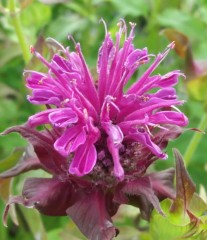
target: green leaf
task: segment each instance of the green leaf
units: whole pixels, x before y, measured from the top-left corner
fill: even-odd
[[[61,234],[62,230],[61,228],[58,228],[48,231],[48,240],[62,240],[62,238],[60,234]]]
[[[190,239],[196,239],[200,240],[202,239],[206,239],[207,233],[207,220],[206,216],[202,216],[205,212],[207,208],[207,204],[195,193],[195,186],[190,177],[184,165],[184,163],[181,154],[175,149],[173,150],[176,162],[176,196],[174,200],[166,199],[161,202],[161,207],[166,217],[163,217],[154,210],[153,211],[150,223],[150,231],[152,239],[161,240],[161,239],[176,240],[185,238]]]
[[[47,36],[53,37],[54,38],[58,41],[62,42],[68,38],[66,37],[70,34],[72,34],[75,32],[79,32],[83,31],[84,28],[85,30],[87,23],[87,19],[83,18],[80,18],[80,16],[76,14],[72,14],[68,11],[69,12],[65,12],[64,15],[60,15],[55,19],[56,20],[51,22],[47,30],[46,31]],[[61,25],[61,30],[60,28]]]
[[[38,0],[41,2],[45,4],[57,4],[60,3],[58,4],[70,1],[68,0]]]
[[[192,198],[191,200],[188,208],[191,213],[192,213],[197,217],[198,217],[202,216],[207,209],[207,205],[204,201],[199,195],[195,193]]]
[[[207,239],[207,216],[205,215],[201,217],[200,216],[200,221],[201,221],[198,227],[197,234],[195,234],[195,238],[193,238],[191,239],[203,240]]]
[[[52,15],[51,9],[49,6],[41,4],[42,3],[36,2],[34,2],[22,11],[20,16],[21,22],[24,28],[24,32],[30,37],[30,42],[34,40],[32,38],[31,40],[31,36],[33,38],[39,29],[40,29],[50,21]],[[31,27],[32,25],[32,29]]]
[[[32,232],[33,236],[35,240],[48,240],[47,235],[42,221],[40,213],[36,210],[35,209],[31,210],[32,209],[27,209],[21,206],[21,210],[24,216],[25,220],[29,227],[31,232]]]
[[[207,36],[207,33],[205,25],[202,22],[197,16],[191,13],[186,11],[182,11],[178,9],[168,8],[167,8],[158,16],[157,17],[158,23],[166,27],[170,27],[174,28],[188,36],[191,40],[197,40],[198,42],[198,39],[203,40],[204,36]],[[203,32],[202,33],[202,34],[199,33]]]
[[[189,231],[190,231],[192,227],[190,224],[186,224],[185,226],[179,226],[181,225],[174,224],[170,221],[169,216],[164,217],[156,212],[157,211],[153,210],[150,222],[150,232],[152,239],[161,240],[167,239],[168,240],[175,240],[179,239],[185,234]],[[161,202],[161,208],[163,209],[164,213],[167,213],[172,203],[172,201],[168,199],[167,199]]]
[[[200,75],[202,76],[198,76],[191,80],[187,82],[187,88],[189,93],[195,100],[199,101],[203,101],[207,100],[207,75]]]
[[[90,12],[89,10],[91,9],[87,8],[86,8],[81,5],[83,4],[74,3],[76,2],[72,2],[68,4],[67,3],[67,7],[80,15],[80,16],[85,17],[92,19],[93,19],[93,17]]]
[[[0,223],[0,239],[3,240],[8,240],[7,231],[7,230],[3,225],[1,221]],[[3,200],[2,202],[0,198],[0,209],[3,209],[4,207],[4,205]]]
[[[34,0],[19,0],[19,2],[22,10],[23,9],[27,7],[34,2],[32,1]]]
[[[3,203],[7,203],[11,194],[12,185],[13,183],[12,178],[2,179],[0,177],[0,198],[5,202]],[[10,211],[10,215],[13,222],[17,225],[18,225],[18,222],[16,214],[15,207],[13,206],[11,206]],[[2,222],[1,225],[3,225]]]
[[[1,173],[11,168],[17,164],[17,163],[20,159],[24,152],[24,149],[22,148],[16,148],[12,154],[3,160],[0,161],[0,173]]]
[[[0,46],[1,51],[0,52],[0,67],[1,67],[8,63],[9,61],[18,56],[21,55],[21,50],[19,46],[19,44],[15,43],[14,43],[10,41],[9,43],[7,42],[1,43]]]
[[[83,235],[75,224],[71,219],[68,219],[68,223],[63,227],[61,233],[60,231],[61,240],[68,240],[68,236],[70,236],[70,240],[87,240],[87,238]],[[50,239],[48,240],[52,240],[54,239]],[[55,238],[54,240],[56,240]]]
[[[145,0],[131,0],[125,1],[115,0],[110,1],[114,4],[119,13],[122,17],[125,16],[129,15],[130,17],[145,16],[147,15],[149,8],[149,4],[145,2],[147,1]]]
[[[19,93],[12,88],[2,82],[0,82],[0,99],[3,98],[8,98],[10,97],[17,98],[21,97]]]

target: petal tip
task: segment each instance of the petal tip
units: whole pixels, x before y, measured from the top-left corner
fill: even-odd
[[[116,180],[123,181],[124,179],[124,171],[121,165],[117,168],[119,169],[115,168],[114,171],[114,176],[118,179]]]

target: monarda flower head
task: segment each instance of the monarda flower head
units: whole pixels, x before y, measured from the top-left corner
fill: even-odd
[[[182,132],[181,127],[187,125],[188,121],[184,114],[177,109],[175,105],[182,105],[183,101],[178,100],[174,87],[182,73],[176,70],[163,75],[153,75],[153,72],[173,47],[173,42],[163,52],[158,54],[152,63],[142,76],[126,90],[123,89],[137,69],[142,65],[148,63],[152,55],[148,54],[147,48],[141,49],[136,49],[133,44],[135,24],[130,24],[131,29],[128,37],[125,22],[120,20],[119,27],[114,43],[108,31],[99,50],[97,64],[98,79],[93,79],[84,59],[79,43],[75,44],[75,51],[71,52],[55,41],[61,49],[58,54],[54,54],[50,62],[33,49],[34,55],[48,68],[48,72],[26,71],[26,86],[32,91],[28,99],[32,104],[45,105],[47,109],[30,117],[24,125],[16,126],[6,130],[5,134],[12,132],[17,132],[27,139],[33,147],[34,151],[28,151],[16,167],[2,174],[1,177],[10,177],[32,169],[41,168],[52,174],[51,178],[28,178],[24,184],[22,196],[13,196],[8,203],[5,212],[5,221],[10,204],[15,203],[22,204],[27,207],[34,207],[44,214],[54,216],[69,215],[87,238],[105,240],[111,239],[118,233],[112,223],[111,217],[116,213],[120,204],[131,204],[140,208],[143,217],[148,218],[153,207],[163,214],[159,204],[159,200],[168,197],[173,198],[172,182],[173,176],[173,169],[155,173],[146,173],[147,167],[157,159],[167,159],[167,154],[163,151],[169,140],[174,139]],[[37,126],[46,125],[44,130],[38,130]],[[121,37],[125,37],[123,44],[121,44]]]

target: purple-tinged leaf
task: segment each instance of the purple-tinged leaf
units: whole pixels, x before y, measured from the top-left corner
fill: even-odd
[[[186,212],[190,202],[196,189],[195,185],[191,179],[185,167],[184,162],[181,155],[178,150],[174,149],[173,150],[176,162],[176,197],[172,205],[170,210],[173,214],[173,212],[178,212],[183,211],[184,214]]]
[[[17,132],[32,144],[34,148],[34,150],[39,160],[44,167],[49,172],[57,174],[62,172],[62,166],[66,164],[66,159],[59,154],[53,147],[54,140],[53,139],[49,133],[45,131],[39,132],[25,124],[26,125],[21,125],[12,127],[8,129],[4,132],[1,134],[5,135],[13,132]]]
[[[66,215],[66,209],[72,205],[73,205],[75,201],[79,198],[79,194],[78,190],[74,195],[74,189],[72,183],[68,181],[67,182],[63,182],[57,179],[53,178],[30,178],[25,181],[25,183],[23,187],[22,196],[11,196],[6,206],[3,219],[6,226],[6,220],[8,213],[11,204],[19,204],[23,205],[28,208],[36,208],[42,213],[46,215],[53,216],[62,216]]]
[[[12,204],[17,204],[15,203],[19,204],[24,205],[24,200],[22,196],[13,196],[11,197],[10,197],[9,201],[8,201],[6,206],[4,210],[3,219],[3,223],[6,228],[7,226],[7,218],[10,208]]]
[[[39,210],[43,214],[51,216],[62,216],[66,215],[66,209],[72,205],[78,197],[78,191],[74,196],[74,191],[73,184],[69,181],[63,182],[58,179],[53,178],[49,179],[45,178],[30,178],[26,180],[23,189],[22,194],[25,200],[25,206],[32,206]]]
[[[138,177],[134,180],[119,184],[115,194],[114,201],[119,203],[119,204],[123,203],[125,204],[127,203],[134,206],[139,207],[142,215],[144,219],[149,219],[151,211],[152,211],[152,206],[161,214],[163,215],[163,211],[160,207],[159,200],[154,191],[153,188],[150,177],[149,176],[146,176],[142,177]]]
[[[117,212],[119,208],[120,204],[119,203],[114,201],[114,193],[112,192],[107,192],[105,195],[106,206],[107,212],[108,212],[110,216],[114,216]]]
[[[153,190],[155,191],[157,196],[158,196],[159,200],[161,200],[167,197],[170,198],[174,199],[175,195],[175,192],[173,188],[173,183],[175,171],[173,168],[172,168],[158,172],[152,173],[148,175],[150,177],[150,181],[152,185]]]
[[[117,234],[115,227],[113,226],[111,218],[107,210],[105,196],[103,191],[95,191],[93,192],[88,194],[84,196],[72,206],[67,209],[67,214],[69,215],[79,228],[80,230],[88,239],[93,240],[110,240],[114,238]]]
[[[128,196],[140,196],[138,195],[144,196],[149,203],[151,203],[158,212],[163,215],[163,212],[161,208],[160,207],[159,200],[154,191],[153,192],[152,184],[150,180],[150,177],[146,176],[144,177],[140,177],[135,180],[127,182],[122,189],[122,192]]]
[[[141,196],[130,196],[129,199],[129,204],[135,207],[138,207],[140,209],[140,213],[141,217],[147,221],[150,221],[150,219],[152,212],[154,208],[152,204],[147,200],[145,196],[139,195]],[[158,214],[163,216],[163,214],[160,214],[158,211]]]

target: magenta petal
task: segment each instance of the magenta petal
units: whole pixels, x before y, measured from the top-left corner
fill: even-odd
[[[84,90],[84,94],[86,98],[90,101],[95,108],[96,110],[100,108],[99,104],[99,100],[96,88],[92,77],[90,73],[84,58],[82,53],[81,50],[81,49],[79,42],[76,46],[77,53],[76,55],[78,58],[79,63],[78,64],[79,69],[81,64],[82,66],[82,68],[80,70],[82,76],[84,80],[83,84],[85,88]]]
[[[28,96],[28,99],[31,103],[36,104],[52,104],[58,106],[60,106],[62,101],[64,100],[62,95],[58,93],[54,92],[56,91],[50,90],[45,89],[43,90],[35,89],[34,91],[33,89],[33,94],[32,96]]]
[[[29,117],[28,122],[29,126],[31,127],[35,127],[40,125],[47,124],[50,122],[48,116],[49,118],[49,114],[57,110],[55,109],[49,109],[44,111],[43,111],[33,115]]]
[[[188,124],[188,120],[186,116],[182,113],[181,112],[167,111],[161,111],[163,112],[158,112],[151,116],[149,121],[155,124],[172,124],[180,126],[186,126]]]
[[[91,172],[93,169],[96,163],[97,159],[97,154],[95,146],[89,142],[88,142],[85,144],[80,146],[76,151],[73,159],[71,164],[70,165],[69,172],[74,175],[81,176],[85,175]]]
[[[49,74],[41,73],[34,71],[25,71],[25,73],[29,73],[29,75],[26,79],[27,84],[25,85],[30,89],[35,90],[39,89],[56,90],[58,92],[57,88],[54,85],[53,79],[51,75]]]
[[[123,180],[124,176],[124,172],[123,168],[120,163],[119,154],[119,149],[123,140],[123,134],[119,126],[118,125],[114,125],[109,122],[103,122],[102,125],[104,129],[108,135],[107,142],[108,149],[112,156],[114,164],[114,174],[118,179]]]
[[[164,52],[157,55],[156,59],[154,61],[151,65],[145,72],[138,81],[137,81],[129,88],[128,93],[133,94],[131,93],[136,93],[140,94],[140,95],[149,90],[153,88],[153,83],[159,81],[160,77],[154,79],[157,81],[152,81],[150,78],[151,73],[156,69],[156,68],[163,60],[167,55],[169,53],[170,49],[172,49],[174,45],[174,43],[170,43],[172,44],[168,45]]]
[[[170,72],[161,77],[159,83],[158,81],[157,86],[162,87],[168,87],[176,85],[178,82],[178,78],[179,76],[183,76],[183,75],[180,71],[176,70],[171,72]]]
[[[87,238],[88,239],[95,240],[112,240],[117,234],[116,230],[113,225],[112,222],[111,218],[106,208],[106,203],[104,193],[104,191],[96,191],[91,193],[86,195],[86,194],[78,201],[72,206],[67,209],[67,213],[72,219],[76,224],[80,230]]]
[[[128,137],[131,139],[136,140],[136,141],[141,143],[145,146],[153,153],[157,156],[162,159],[166,159],[167,158],[167,154],[163,153],[160,148],[159,146],[152,142],[148,133],[144,132],[137,132],[133,134],[129,134]]]
[[[107,141],[108,148],[112,156],[114,165],[114,173],[115,177],[117,177],[121,182],[124,178],[124,171],[122,166],[121,165],[119,155],[119,147],[120,147],[119,145],[115,145],[111,138],[108,138]]]
[[[167,87],[169,88],[164,88],[157,91],[156,93],[152,94],[147,94],[147,96],[151,97],[149,98],[154,97],[167,100],[173,100],[174,98],[174,100],[177,98],[176,91],[174,88]]]
[[[129,69],[132,68],[136,68],[134,69],[138,68],[139,65],[148,61],[148,57],[147,55],[148,53],[147,48],[143,48],[145,49],[136,49],[130,53],[126,59],[124,66]]]
[[[116,144],[120,144],[123,140],[123,134],[119,126],[118,125],[114,125],[108,122],[107,124],[107,122],[102,124],[105,130],[108,135],[112,140],[113,143]]]
[[[154,88],[169,88],[177,84],[178,80],[178,77],[182,75],[184,75],[179,72],[181,71],[173,71],[163,76],[159,75],[154,75],[156,76],[149,77],[147,83],[142,85],[141,87],[138,91],[137,93],[141,95],[142,94],[145,92],[147,92]]]
[[[99,51],[99,56],[97,65],[97,69],[99,76],[99,85],[98,91],[101,104],[104,100],[105,95],[108,87],[109,87],[110,81],[109,83],[110,79],[108,77],[109,59],[110,53],[112,49],[113,52],[113,43],[111,39],[109,33],[105,38],[105,39],[102,46]]]
[[[71,144],[70,151],[72,152],[76,151],[77,148],[81,145],[85,143],[87,138],[86,133],[84,130],[82,131],[80,131],[78,135],[76,137]]]
[[[67,157],[70,153],[71,152],[75,151],[79,146],[85,143],[86,139],[86,133],[84,129],[84,127],[78,125],[67,129],[63,134],[62,136],[58,138],[54,144],[54,148],[63,156]]]
[[[174,100],[166,100],[155,97],[152,97],[150,100],[143,104],[143,107],[137,110],[136,110],[128,115],[125,119],[128,120],[135,120],[140,118],[140,116],[143,116],[148,113],[149,114],[151,114],[154,110],[166,107],[170,107],[174,105],[180,105],[184,103],[182,101]]]
[[[78,117],[76,113],[70,108],[65,108],[61,109],[54,111],[49,114],[49,119],[52,124],[53,124],[57,127],[67,127],[69,125],[78,121]]]

